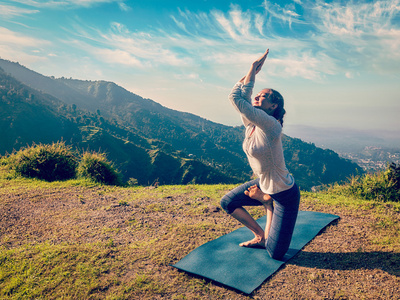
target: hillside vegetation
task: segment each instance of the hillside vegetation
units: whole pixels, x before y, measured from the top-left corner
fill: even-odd
[[[0,167],[0,299],[250,299],[395,299],[400,293],[400,204],[378,196],[373,200],[366,200],[351,194],[341,194],[343,186],[335,186],[332,191],[316,193],[302,192],[301,209],[324,212],[339,215],[340,220],[327,228],[249,297],[206,280],[178,271],[170,266],[195,248],[241,226],[219,208],[219,199],[234,185],[161,185],[157,187],[120,187],[100,184],[88,179],[75,179],[51,182],[20,177],[9,171],[10,158],[2,158]],[[249,209],[256,218],[264,212],[258,207]]]
[[[248,180],[252,174],[242,149],[243,127],[233,127],[215,123],[191,114],[168,109],[149,99],[145,99],[126,90],[112,82],[98,81],[87,81],[61,78],[57,79],[41,75],[18,64],[0,59],[0,154],[8,153],[34,143],[48,144],[62,140],[78,149],[106,152],[109,159],[113,161],[126,181],[133,178],[141,184],[151,184],[155,181],[165,184],[206,183],[236,183]],[[314,186],[324,185],[346,180],[350,176],[364,173],[361,168],[348,160],[344,160],[332,151],[319,148],[311,144],[284,135],[284,152],[288,169],[293,173],[302,189],[309,190]]]

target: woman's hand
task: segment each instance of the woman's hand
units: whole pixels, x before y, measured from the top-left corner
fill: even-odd
[[[244,80],[244,84],[247,84],[252,81],[255,81],[255,76],[261,69],[266,59],[269,52],[269,49],[267,49],[265,53],[262,56],[252,63],[252,65],[249,71],[245,77]]]
[[[254,62],[253,61],[253,66],[255,69],[255,74],[257,74],[261,69],[266,59],[269,52],[269,49],[267,49],[265,53],[258,59]]]

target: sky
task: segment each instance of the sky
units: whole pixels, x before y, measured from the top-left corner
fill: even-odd
[[[241,120],[226,98],[235,83],[246,74],[252,62],[268,48],[270,52],[262,71],[257,75],[254,95],[263,88],[274,88],[284,96],[286,109],[285,126],[287,133],[300,138],[308,128],[323,130],[330,128],[375,134],[390,133],[400,138],[400,0],[368,1],[351,1],[287,0],[279,1],[245,0],[202,0],[194,1],[142,0],[138,1],[110,0],[1,0],[0,5],[0,58],[17,62],[44,75],[89,80],[102,80],[111,81],[140,96],[151,99],[169,108],[192,113],[218,123],[237,126]]]

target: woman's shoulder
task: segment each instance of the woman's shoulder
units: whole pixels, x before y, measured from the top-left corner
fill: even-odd
[[[269,115],[265,113],[264,119],[263,121],[258,123],[258,127],[268,135],[279,136],[282,134],[282,126],[279,121],[272,116]]]

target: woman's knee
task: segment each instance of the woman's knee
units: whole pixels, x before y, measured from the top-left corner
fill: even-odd
[[[288,246],[283,249],[277,249],[271,250],[267,248],[267,251],[271,258],[275,260],[282,260],[287,251],[288,251],[289,247]]]
[[[231,207],[230,209],[231,198],[226,195],[221,198],[220,203],[221,207],[229,214],[232,212]]]

